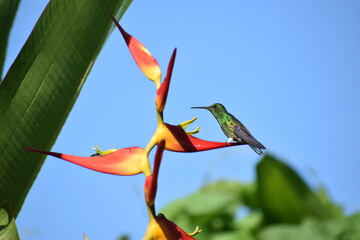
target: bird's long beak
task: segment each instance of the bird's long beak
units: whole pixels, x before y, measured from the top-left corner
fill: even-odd
[[[208,109],[208,107],[191,107],[191,109]]]

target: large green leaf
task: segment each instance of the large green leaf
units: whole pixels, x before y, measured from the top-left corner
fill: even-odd
[[[284,163],[276,159],[269,155],[266,155],[257,166],[257,177],[258,195],[261,208],[268,223],[269,222],[298,223],[307,217],[327,218],[331,216],[330,212],[319,198],[301,178],[297,173]]]
[[[19,3],[20,0],[0,0],[0,24],[1,22],[0,29],[0,79],[1,79],[3,67],[5,59],[6,50],[7,46],[8,38],[10,31]]]
[[[113,13],[119,18],[125,11],[132,0],[51,0],[41,16],[27,41],[6,75],[0,86],[0,201],[10,202],[12,214],[16,217],[20,210],[24,200],[44,161],[45,156],[24,151],[26,147],[32,147],[48,150],[53,145],[65,121],[98,54],[110,31],[112,23],[109,13]]]

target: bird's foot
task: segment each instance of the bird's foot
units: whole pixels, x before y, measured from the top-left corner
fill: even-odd
[[[233,138],[228,138],[227,145],[231,145],[230,144],[233,140]]]

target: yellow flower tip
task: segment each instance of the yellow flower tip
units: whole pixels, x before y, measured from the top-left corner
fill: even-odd
[[[194,236],[201,232],[202,232],[202,228],[201,230],[199,226],[196,226],[196,230],[195,228],[194,232],[187,234],[190,236]]]
[[[198,118],[196,117],[193,118],[189,120],[179,124],[178,126],[182,128],[184,130]]]
[[[88,240],[87,236],[85,235],[87,234],[83,234],[84,240]]]
[[[155,82],[156,88],[159,88],[161,84],[161,79],[162,75],[160,69],[161,68],[155,68],[151,66],[141,66],[140,68],[146,77],[148,77],[148,79],[154,82]]]
[[[192,135],[196,134],[201,131],[200,127],[196,127],[196,129],[192,131],[188,132],[186,132],[187,134]]]
[[[196,117],[193,118],[189,120],[179,124],[178,126],[182,128],[184,130],[198,118]],[[186,132],[187,134],[192,135],[193,135],[201,131],[200,127],[196,127],[196,129],[192,131]]]
[[[109,154],[113,152],[117,151],[117,149],[110,149],[105,151],[101,151],[98,146],[97,144],[96,146],[92,148],[96,153],[90,156],[96,156]]]

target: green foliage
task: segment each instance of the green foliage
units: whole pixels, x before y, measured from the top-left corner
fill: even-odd
[[[258,164],[256,182],[248,184],[226,181],[221,181],[213,183],[204,187],[192,195],[169,204],[163,211],[166,215],[187,231],[190,232],[198,225],[203,231],[198,235],[198,239],[219,240],[233,240],[237,239],[248,240],[280,240],[285,239],[306,240],[310,239],[317,240],[327,239],[348,240],[360,239],[360,213],[349,217],[344,217],[341,208],[331,201],[323,187],[317,191],[312,190],[292,168],[270,155],[265,155]],[[239,213],[246,213],[246,216],[239,217]]]
[[[164,210],[167,216],[188,232],[194,231],[194,224],[201,226],[207,225],[206,231],[210,233],[215,233],[219,230],[233,229],[233,214],[240,205],[241,201],[239,191],[243,187],[241,184],[234,182],[228,182],[224,183],[218,183],[204,187],[198,192],[184,199],[179,200],[172,203]]]
[[[168,217],[175,221],[177,224],[188,232],[192,232],[195,226],[200,226],[202,231],[198,238],[205,239],[242,239],[238,236],[250,236],[248,231],[236,230],[239,229],[239,224],[235,221],[236,213],[239,209],[245,206],[243,196],[248,196],[254,188],[252,184],[243,184],[235,182],[218,182],[204,187],[197,192],[188,197],[174,202],[167,206],[163,211],[166,215]],[[253,224],[257,224],[259,219],[253,218],[248,220],[243,224],[248,225],[250,229]]]
[[[282,225],[268,227],[264,229],[259,233],[258,238],[260,240],[279,240],[283,239],[300,240],[312,239],[317,240],[356,240],[360,239],[360,214],[355,214],[355,215],[341,219],[321,220],[313,218],[309,218],[304,220],[301,224],[297,225],[281,224]]]
[[[8,216],[16,217],[45,159],[43,155],[30,153],[25,151],[26,146],[49,150],[54,143],[92,67],[94,62],[113,26],[109,13],[113,13],[118,19],[122,16],[132,0],[51,0],[43,12],[28,39],[0,85],[0,183],[0,202],[7,202],[10,206],[5,210],[1,208],[2,213],[0,217],[1,222],[7,222]],[[19,1],[0,1],[0,19],[2,23],[0,35],[0,71],[3,65],[8,36]],[[7,229],[12,228],[13,224],[7,224],[5,228],[0,229],[0,235],[6,234]]]
[[[298,223],[309,216],[313,216],[321,219],[330,218],[332,214],[320,200],[320,199],[300,177],[297,173],[284,163],[267,154],[257,166],[257,173],[258,197],[265,220],[270,223],[282,222],[293,223]]]

